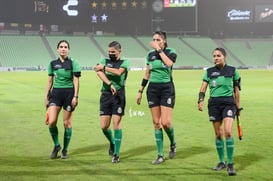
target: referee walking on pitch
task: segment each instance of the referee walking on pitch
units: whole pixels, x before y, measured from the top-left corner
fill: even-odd
[[[79,78],[81,75],[81,70],[80,66],[78,62],[68,57],[70,46],[67,40],[61,40],[57,46],[57,50],[59,54],[58,59],[51,61],[48,67],[48,80],[45,97],[45,104],[48,109],[48,119],[49,131],[53,140],[54,146],[53,150],[51,154],[50,158],[53,159],[57,158],[57,155],[61,148],[59,141],[57,124],[59,113],[63,107],[63,116],[64,134],[63,147],[61,157],[63,160],[68,158],[67,150],[68,152],[68,147],[72,134],[72,113],[75,109],[78,103],[79,85]]]
[[[203,76],[203,81],[200,89],[198,101],[198,107],[199,111],[203,111],[205,94],[208,86],[210,89],[210,97],[208,101],[208,110],[209,118],[213,125],[214,130],[216,139],[215,142],[216,148],[220,162],[216,166],[213,170],[219,171],[227,167],[228,176],[237,175],[233,165],[234,140],[232,134],[232,128],[234,121],[235,115],[239,114],[240,106],[240,76],[238,70],[234,67],[230,66],[226,64],[226,53],[225,49],[221,48],[217,48],[213,50],[213,58],[215,66],[208,68],[205,72]],[[224,145],[226,145],[227,159],[227,165],[225,161],[224,151]],[[224,136],[225,138],[225,144],[224,141]]]
[[[150,43],[152,50],[148,52],[146,59],[146,70],[140,87],[138,93],[136,103],[141,104],[142,94],[149,80],[149,84],[147,88],[147,99],[152,116],[153,121],[155,138],[157,147],[157,151],[158,157],[151,164],[159,164],[163,163],[165,159],[163,151],[163,128],[167,135],[170,141],[170,145],[169,158],[172,159],[176,154],[176,144],[174,134],[174,129],[172,123],[172,112],[174,107],[175,101],[175,89],[174,84],[172,78],[172,67],[176,60],[177,55],[174,49],[167,47],[167,37],[166,32],[158,31],[153,34],[153,39]]]
[[[109,43],[108,48],[109,58],[103,58],[100,64],[99,64],[93,69],[96,71],[97,75],[103,82],[102,87],[100,99],[100,116],[101,128],[103,133],[110,143],[109,151],[109,155],[112,156],[112,163],[120,163],[120,148],[122,140],[122,125],[121,123],[125,108],[126,101],[125,92],[125,82],[127,77],[129,66],[129,62],[125,59],[121,59],[120,55],[121,53],[121,46],[119,42],[115,41]],[[113,120],[114,134],[114,138],[110,128],[111,119]]]

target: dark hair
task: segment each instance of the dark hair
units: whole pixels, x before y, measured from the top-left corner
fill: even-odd
[[[224,48],[218,47],[214,49],[213,52],[217,50],[221,52],[225,58],[226,56],[226,52]]]
[[[108,47],[113,47],[118,50],[119,49],[121,49],[121,44],[119,42],[115,41],[114,41],[110,43],[109,43]]]
[[[169,46],[167,44],[167,33],[164,31],[156,31],[152,34],[154,35],[157,34],[158,35],[163,39],[165,40],[165,45],[164,43],[165,47]]]
[[[70,45],[68,41],[66,40],[60,40],[57,45],[57,49],[58,49],[61,43],[66,43],[68,47],[68,49],[70,49]]]

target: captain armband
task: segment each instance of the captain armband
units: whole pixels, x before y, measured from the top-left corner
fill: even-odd
[[[148,81],[148,80],[143,78],[142,81],[141,86],[145,87],[147,85]]]
[[[198,104],[201,102],[203,102],[205,97],[205,93],[203,92],[199,92],[198,100]]]

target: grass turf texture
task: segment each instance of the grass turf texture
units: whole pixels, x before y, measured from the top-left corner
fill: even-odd
[[[197,70],[175,70],[174,75],[176,90],[176,104],[173,115],[173,121],[177,145],[177,156],[172,160],[167,159],[162,165],[152,165],[151,161],[157,156],[152,122],[145,95],[140,106],[136,105],[135,100],[139,86],[144,72],[130,71],[127,82],[127,103],[126,114],[123,120],[123,138],[121,148],[121,162],[113,165],[107,151],[109,145],[101,131],[98,113],[101,82],[92,71],[83,71],[80,83],[79,105],[74,115],[72,139],[69,148],[69,159],[65,160],[59,159],[54,160],[48,159],[53,147],[48,128],[44,123],[45,115],[44,100],[45,88],[47,80],[47,72],[0,72],[0,115],[1,119],[0,144],[0,180],[125,180],[214,180],[230,180],[226,170],[218,172],[211,170],[218,162],[217,156],[214,144],[214,135],[212,125],[208,120],[207,109],[202,112],[197,111],[197,97],[201,83],[203,71]],[[272,140],[273,74],[273,70],[240,70],[242,81],[241,103],[244,108],[241,117],[244,136],[241,142],[238,138],[235,123],[233,132],[235,141],[234,163],[238,174],[232,180],[268,180],[273,178],[272,151],[273,144]],[[165,156],[168,157],[169,143],[166,133],[164,135],[164,148]],[[58,123],[61,145],[63,142],[63,129],[61,116]]]

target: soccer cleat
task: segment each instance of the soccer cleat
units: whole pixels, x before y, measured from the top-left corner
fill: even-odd
[[[112,159],[112,163],[119,163],[120,161],[119,156],[115,155],[113,155]]]
[[[61,158],[63,159],[67,159],[68,157],[67,150],[62,150]]]
[[[163,163],[164,161],[164,157],[159,155],[158,155],[157,159],[152,162],[152,164],[156,165],[159,164]]]
[[[58,153],[61,149],[61,147],[62,146],[59,145],[55,146],[50,156],[51,159],[53,159],[57,158]]]
[[[111,143],[110,144],[109,149],[108,153],[109,151],[109,156],[113,156],[114,154],[114,147],[115,145]]]
[[[170,147],[169,156],[170,159],[174,158],[176,154],[176,144],[172,144]]]
[[[217,167],[212,168],[216,171],[219,171],[225,168],[226,166],[227,165],[223,162],[219,162],[216,166]]]
[[[229,176],[233,176],[236,175],[236,172],[233,166],[233,164],[228,164],[227,167],[227,171]]]

